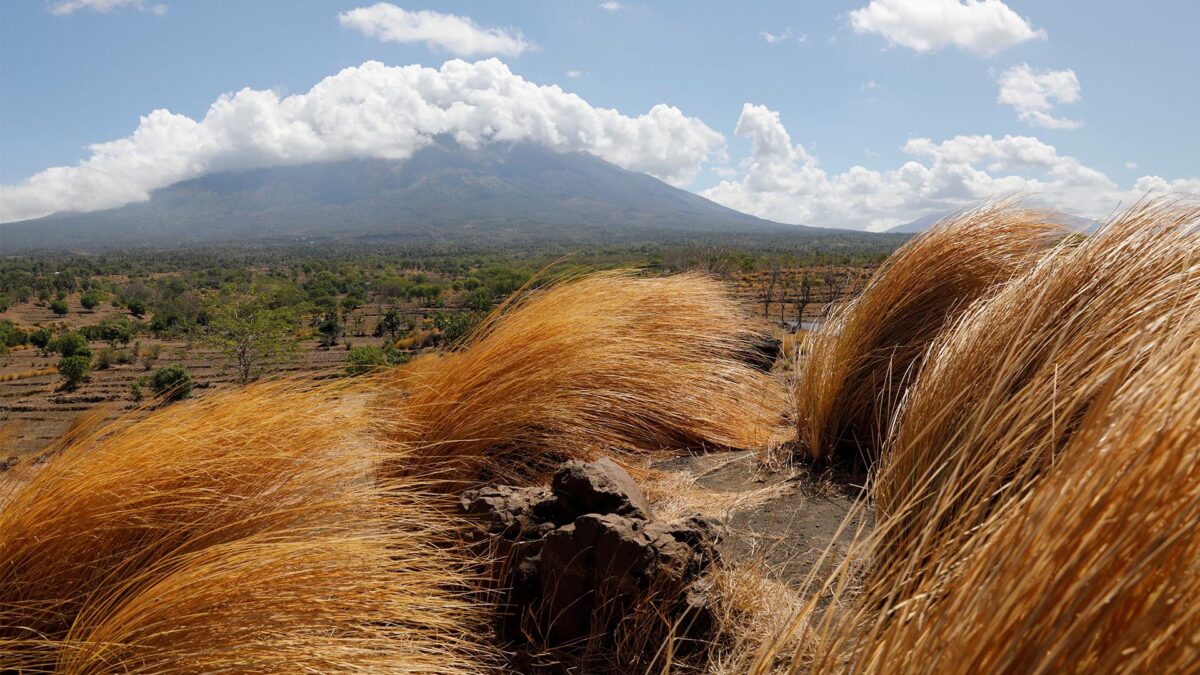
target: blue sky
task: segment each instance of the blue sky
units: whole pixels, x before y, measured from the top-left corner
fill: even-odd
[[[1194,34],[1200,15],[1197,3],[1025,2],[1018,0],[856,0],[848,2],[619,2],[482,2],[392,3],[212,0],[3,0],[0,14],[0,220],[21,219],[56,210],[104,208],[145,197],[153,188],[207,171],[363,154],[405,157],[436,129],[478,141],[527,140],[593,153],[738,208],[785,222],[877,229],[1000,194],[1030,192],[1033,200],[1096,217],[1148,190],[1199,191],[1200,48]],[[143,116],[161,108],[201,123],[220,95],[247,89],[273,92],[276,101],[307,93],[323,79],[373,60],[388,66],[426,65],[426,76],[387,70],[346,74],[319,114],[299,111],[303,103],[240,102],[216,132],[176,118],[144,128],[140,138],[95,152],[89,146],[131,137]],[[463,101],[481,116],[516,115],[519,129],[499,134],[477,118],[453,121],[400,111],[412,97],[450,107],[435,82],[446,61],[493,64],[461,75],[501,94],[495,101],[472,90]],[[261,139],[304,124],[306,135],[342,119],[367,126],[357,135],[340,128],[302,154]],[[582,106],[563,103],[550,84],[582,97]],[[369,116],[370,105],[374,86],[388,98]],[[675,111],[638,121],[661,103]],[[377,127],[372,119],[395,113],[402,117]]]

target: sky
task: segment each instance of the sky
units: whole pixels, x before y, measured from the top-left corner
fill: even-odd
[[[0,223],[66,210],[89,211],[147,199],[151,190],[211,172],[362,157],[407,158],[437,135],[449,134],[464,144],[532,142],[565,151],[584,151],[743,211],[785,223],[876,230],[1009,194],[1079,215],[1101,218],[1149,193],[1200,192],[1200,40],[1200,3],[1182,0],[1151,3],[1000,0],[864,0],[793,2],[484,1],[397,3],[275,0],[0,0]]]

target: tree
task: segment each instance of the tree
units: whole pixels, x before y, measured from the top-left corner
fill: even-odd
[[[151,388],[167,402],[177,401],[190,396],[194,383],[190,374],[182,364],[172,364],[156,371],[150,381]]]
[[[317,330],[320,336],[319,340],[320,346],[324,349],[328,349],[337,344],[337,339],[343,334],[342,326],[336,311],[327,311],[322,320],[317,326]]]
[[[240,381],[244,384],[267,372],[270,366],[291,356],[297,350],[296,325],[294,317],[285,310],[269,310],[255,300],[238,305],[219,308],[210,316],[207,328],[201,335],[201,341],[217,348],[233,363]]]
[[[50,328],[42,327],[30,333],[29,340],[32,345],[39,349],[43,356],[48,355],[51,350],[51,344],[54,339],[54,333]]]
[[[58,362],[58,372],[64,380],[68,389],[75,389],[82,382],[86,379],[90,370],[91,362],[90,356],[76,355],[65,356]]]
[[[83,335],[77,332],[72,331],[62,334],[54,343],[54,349],[60,353],[63,357],[67,358],[75,356],[81,356],[90,360],[91,356],[91,350],[87,340]]]
[[[63,300],[57,299],[50,303],[49,307],[54,314],[61,316],[67,314],[69,310],[67,303]]]
[[[93,289],[83,293],[80,300],[83,307],[88,310],[92,310],[99,306],[104,299],[102,294],[97,290]]]
[[[375,329],[374,333],[375,337],[382,337],[385,333],[394,341],[399,333],[407,332],[409,326],[400,312],[394,308],[390,308],[380,320]]]
[[[145,303],[139,299],[132,299],[127,302],[126,307],[133,316],[141,318],[146,313],[147,309]]]
[[[779,280],[780,274],[780,268],[777,263],[771,265],[769,273],[763,280],[762,293],[761,297],[764,304],[764,318],[769,317],[769,309],[774,296],[774,291]]]
[[[811,279],[806,271],[802,278],[800,292],[795,299],[795,303],[797,319],[797,326],[800,327],[803,322],[803,316],[806,305],[811,302]]]

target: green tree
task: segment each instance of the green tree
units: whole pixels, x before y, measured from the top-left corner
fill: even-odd
[[[139,299],[132,299],[127,302],[126,306],[129,312],[134,316],[140,318],[146,313],[147,309],[145,303]]]
[[[91,360],[89,356],[77,355],[65,356],[58,362],[58,371],[60,375],[64,380],[68,389],[74,389],[87,378],[91,365]]]
[[[406,323],[401,313],[394,308],[389,308],[378,323],[374,332],[375,337],[381,337],[386,334],[390,339],[395,340],[398,334],[407,331],[409,327]]]
[[[80,356],[90,359],[92,354],[86,337],[80,333],[72,331],[62,334],[54,343],[54,349],[60,353],[63,357],[67,358],[75,356]]]
[[[339,319],[337,312],[333,311],[328,311],[317,326],[317,330],[319,335],[319,344],[324,349],[328,349],[337,344],[337,339],[342,336],[343,331],[342,324]]]
[[[293,316],[285,310],[270,310],[255,300],[236,305],[217,308],[210,316],[207,328],[201,335],[201,341],[218,348],[233,365],[241,382],[246,383],[266,372],[271,366],[288,358],[297,351],[296,322]]]
[[[82,305],[85,309],[92,310],[94,309],[102,303],[104,298],[102,293],[99,291],[94,289],[83,293],[80,300]]]
[[[54,334],[52,330],[46,327],[42,327],[32,332],[29,338],[31,344],[37,348],[43,355],[47,355],[50,350],[50,345],[54,339]]]
[[[347,356],[346,374],[352,376],[365,374],[381,367],[403,364],[409,360],[407,354],[391,347],[367,346],[361,346],[350,349]]]
[[[150,383],[151,388],[166,401],[178,401],[189,396],[194,386],[194,382],[190,374],[182,364],[173,364],[157,370],[152,377]]]
[[[69,310],[67,303],[63,300],[57,299],[50,303],[49,307],[54,314],[61,316],[67,314]]]

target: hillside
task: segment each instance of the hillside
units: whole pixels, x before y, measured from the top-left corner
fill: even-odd
[[[91,213],[60,213],[37,219],[0,225],[5,249],[163,245],[286,238],[291,239],[416,238],[452,240],[577,237],[623,239],[653,231],[711,233],[828,231],[779,224],[737,212],[644,174],[627,171],[585,153],[560,153],[529,144],[468,149],[442,141],[424,149],[406,161],[373,159],[217,173],[158,189],[148,201]]]

